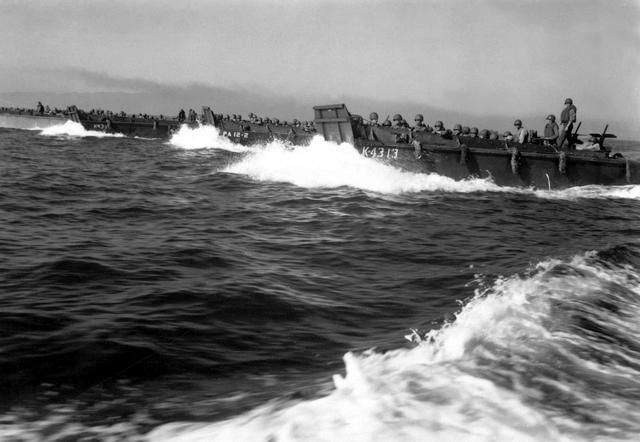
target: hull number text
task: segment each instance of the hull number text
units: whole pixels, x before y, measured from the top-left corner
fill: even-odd
[[[393,159],[398,159],[398,148],[373,147],[363,146],[361,152],[363,156],[368,158]]]
[[[234,138],[248,138],[250,133],[246,132],[234,131],[226,131],[226,130],[222,132],[223,137],[224,136]]]

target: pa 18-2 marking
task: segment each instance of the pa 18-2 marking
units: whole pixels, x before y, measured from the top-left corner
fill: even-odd
[[[230,131],[226,131],[226,130],[222,132],[222,135],[225,136],[235,138],[246,138],[250,137],[248,132]]]
[[[363,146],[361,153],[364,157],[371,158],[375,158],[398,159],[398,148],[373,147]]]

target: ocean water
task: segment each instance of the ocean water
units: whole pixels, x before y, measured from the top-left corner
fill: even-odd
[[[315,140],[307,147],[292,149],[278,143],[245,149],[204,128],[182,130],[170,141],[127,138],[88,132],[69,124],[40,131],[0,129],[0,440],[15,441],[595,441],[637,441],[640,426],[640,186],[591,186],[554,191],[499,187],[485,180],[456,181],[433,174],[410,174],[359,156],[352,147]],[[617,147],[629,157],[640,158],[640,143],[618,142]]]

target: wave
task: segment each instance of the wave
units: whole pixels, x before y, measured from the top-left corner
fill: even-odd
[[[41,130],[40,134],[47,136],[60,136],[83,137],[90,137],[105,138],[110,137],[121,138],[125,136],[120,133],[107,133],[99,131],[87,130],[79,123],[71,121],[66,121],[65,123],[38,130]]]
[[[498,279],[475,292],[453,321],[440,328],[421,335],[416,347],[382,352],[347,353],[344,357],[346,376],[334,375],[334,389],[327,396],[317,399],[266,404],[249,412],[224,421],[207,423],[169,423],[156,428],[147,435],[153,441],[239,440],[254,441],[340,440],[539,441],[634,440],[640,431],[640,332],[636,326],[640,317],[640,254],[635,246],[615,248],[601,253],[590,252],[566,261],[552,259],[540,263],[522,274]]]
[[[168,144],[184,149],[198,149],[211,148],[220,149],[232,152],[244,152],[250,150],[250,148],[231,142],[229,139],[219,134],[218,129],[213,126],[206,125],[195,128],[191,128],[186,125],[182,125],[178,131],[169,140]]]

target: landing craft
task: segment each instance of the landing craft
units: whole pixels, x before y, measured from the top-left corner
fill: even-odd
[[[600,149],[596,151],[583,151],[575,149],[574,143],[565,150],[560,150],[539,140],[534,140],[520,144],[512,141],[480,139],[467,136],[449,137],[427,132],[414,132],[410,129],[372,126],[365,125],[360,116],[350,114],[344,104],[315,106],[315,124],[318,131],[327,141],[351,143],[364,156],[375,158],[406,169],[424,172],[433,172],[456,179],[474,178],[491,178],[497,185],[545,188],[562,188],[585,185],[613,185],[640,184],[640,162],[626,159],[620,154],[612,154],[604,145],[604,139],[615,137],[611,134],[594,134],[599,140]]]

